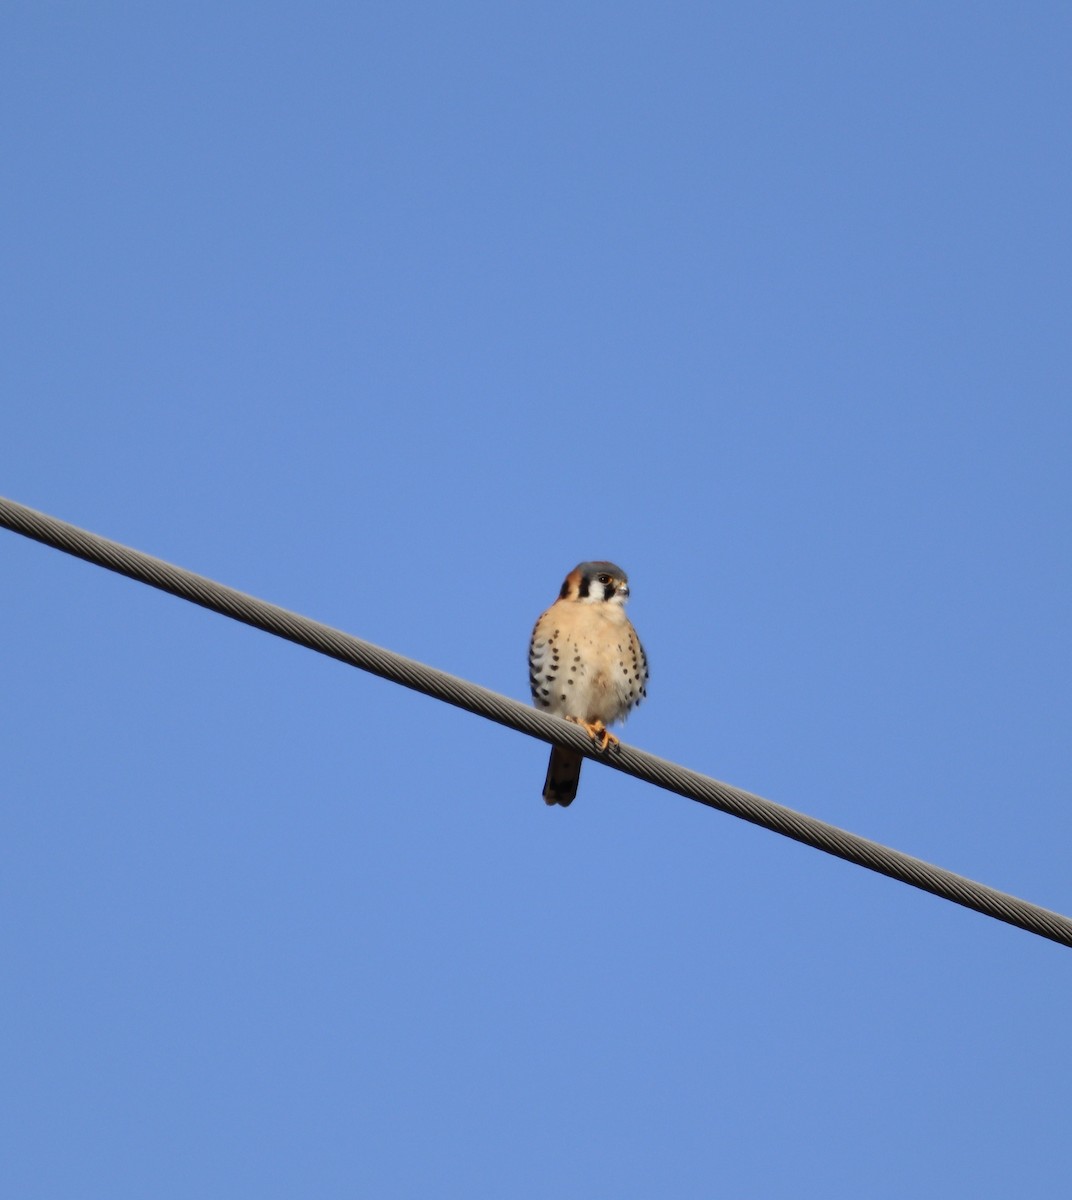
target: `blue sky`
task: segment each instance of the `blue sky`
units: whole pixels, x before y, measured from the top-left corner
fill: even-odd
[[[1072,16],[1064,4],[458,4],[8,5],[0,47],[3,128],[0,493],[521,699],[529,629],[575,562],[610,557],[631,573],[631,612],[653,664],[650,697],[623,732],[641,747],[1062,912],[1072,912],[1069,594]],[[545,746],[18,538],[0,533],[3,791],[0,1039],[6,1191],[28,1198],[237,1196],[846,1197],[1068,1195],[1069,951],[589,764],[568,812],[542,805]]]

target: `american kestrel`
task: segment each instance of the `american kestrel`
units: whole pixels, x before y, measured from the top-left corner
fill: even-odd
[[[583,726],[602,752],[619,740],[605,726],[623,718],[645,697],[649,670],[644,650],[624,608],[630,590],[625,572],[611,562],[582,562],[566,577],[557,600],[536,622],[529,649],[530,684],[535,707]],[[543,794],[546,804],[568,806],[576,796],[583,756],[575,750],[554,746],[551,753]]]

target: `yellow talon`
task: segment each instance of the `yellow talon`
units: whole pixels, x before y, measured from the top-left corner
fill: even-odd
[[[612,743],[616,748],[620,747],[620,739],[606,728],[602,721],[587,722],[577,717],[570,716],[565,719],[581,726],[597,746],[600,752],[606,752]]]

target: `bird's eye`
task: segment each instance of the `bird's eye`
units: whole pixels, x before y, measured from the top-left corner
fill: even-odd
[[[610,575],[602,574],[598,576],[598,580],[601,584],[605,585],[609,584],[611,581]]]

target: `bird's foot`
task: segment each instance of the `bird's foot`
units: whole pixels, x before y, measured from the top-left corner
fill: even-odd
[[[566,719],[581,726],[597,746],[598,750],[602,753],[607,751],[612,744],[618,750],[620,747],[620,739],[608,730],[602,721],[588,722],[576,717],[567,717]]]

